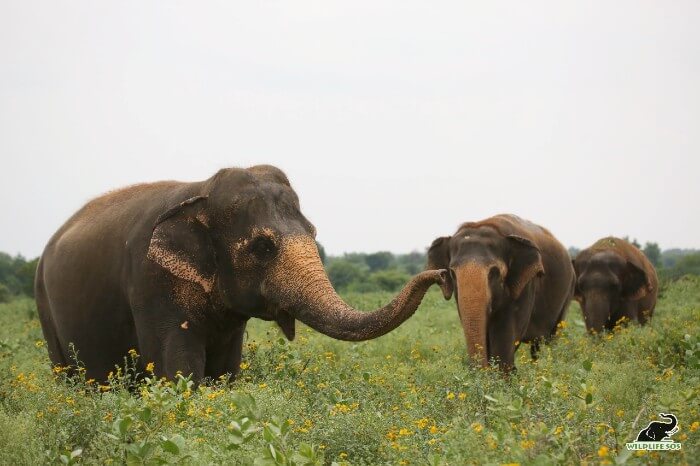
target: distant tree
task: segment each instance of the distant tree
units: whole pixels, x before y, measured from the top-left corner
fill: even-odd
[[[360,265],[363,269],[367,267],[366,261],[365,259],[368,254],[362,253],[345,253],[342,257],[343,260]]]
[[[319,254],[321,260],[324,265],[326,264],[326,254],[325,249],[320,242],[316,241],[316,243]]]
[[[661,255],[661,259],[664,267],[666,268],[670,268],[674,267],[677,262],[681,257],[697,253],[700,253],[700,250],[690,249],[680,249],[676,248],[672,249],[664,250]]]
[[[569,256],[573,259],[579,254],[580,250],[579,248],[572,246],[568,248],[568,250]]]
[[[696,275],[700,275],[700,253],[696,253],[692,254],[689,254],[682,257],[678,260],[674,268],[674,274],[678,277],[685,275],[691,274]]]
[[[661,267],[662,264],[661,259],[661,251],[657,243],[647,242],[643,248],[643,252],[652,264],[657,268]]]
[[[425,254],[417,251],[414,251],[410,253],[396,256],[395,262],[399,269],[403,269],[408,275],[414,275],[425,269],[427,260]]]
[[[627,235],[622,238],[622,239],[628,242],[633,245],[639,249],[641,249],[641,244],[637,241],[636,237],[635,239],[629,239],[631,238]]]
[[[12,294],[8,288],[8,287],[1,283],[0,284],[0,303],[5,303],[10,301],[12,297]]]
[[[382,251],[366,255],[365,261],[369,268],[370,272],[388,269],[391,264],[394,258],[392,252]]]
[[[361,267],[354,263],[344,259],[334,259],[329,265],[327,269],[327,273],[333,286],[340,290],[344,289],[354,282],[362,279],[363,275],[363,271]]]
[[[410,280],[410,276],[402,271],[395,269],[391,269],[389,270],[384,270],[376,272],[370,275],[369,280],[377,285],[379,289],[392,292],[397,291]]]

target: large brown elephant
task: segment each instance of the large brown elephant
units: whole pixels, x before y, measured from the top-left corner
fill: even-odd
[[[238,372],[245,326],[251,316],[277,322],[289,340],[294,339],[296,318],[331,338],[354,341],[376,338],[397,327],[415,312],[429,286],[445,280],[446,271],[426,271],[414,277],[391,303],[373,312],[360,312],[347,305],[334,291],[325,273],[315,243],[315,229],[301,213],[298,198],[284,173],[273,166],[257,166],[246,169],[223,169],[205,181],[189,183],[169,181],[131,186],[102,196],[88,203],[65,223],[49,241],[39,263],[35,287],[40,320],[53,364],[70,365],[73,346],[91,379],[103,380],[132,348],[140,352],[142,364],[154,362],[156,375],[172,377],[179,371],[196,379]]]
[[[450,274],[446,286],[445,299],[450,299],[454,289],[459,314],[467,344],[468,354],[485,366],[491,358],[496,358],[501,368],[508,371],[514,367],[514,354],[521,342],[531,342],[531,353],[534,359],[541,340],[548,341],[555,332],[571,300],[575,278],[573,268],[566,249],[548,230],[516,216],[503,214],[480,221],[463,223],[454,235],[435,239],[428,251],[428,268],[448,268]]]
[[[592,332],[599,332],[605,329],[611,330],[621,319],[635,320],[644,325],[652,315],[656,304],[658,289],[658,280],[654,266],[638,248],[623,239],[612,237],[607,237],[599,240],[590,247],[580,252],[573,261],[577,277],[575,299],[580,303],[587,329]]]

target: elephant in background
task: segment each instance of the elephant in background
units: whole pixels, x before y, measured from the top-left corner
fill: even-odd
[[[672,435],[678,431],[677,422],[678,422],[676,416],[672,414],[668,414],[660,413],[659,416],[670,420],[670,422],[651,421],[647,427],[640,431],[636,440],[637,442],[654,441],[663,441],[663,439]]]
[[[429,248],[427,269],[446,268],[450,271],[443,296],[449,300],[454,292],[469,356],[478,360],[485,367],[491,358],[497,358],[501,368],[508,371],[514,367],[514,354],[521,342],[531,343],[531,354],[535,359],[540,340],[548,341],[555,332],[564,315],[572,296],[574,284],[574,272],[566,249],[548,230],[514,215],[498,215],[481,221],[462,224],[454,235],[437,238]]]
[[[86,377],[102,381],[133,347],[141,355],[140,364],[155,363],[155,375],[172,378],[179,372],[192,375],[194,380],[238,373],[246,322],[253,317],[276,322],[290,341],[294,338],[296,318],[331,338],[354,341],[376,338],[396,328],[414,313],[430,285],[444,282],[446,271],[424,271],[413,278],[388,305],[372,312],[360,312],[347,305],[332,288],[318,254],[315,229],[300,211],[299,200],[283,171],[271,166],[257,166],[246,169],[223,169],[207,180],[191,183],[168,181],[137,185],[114,191],[92,200],[69,219],[50,239],[39,262],[35,284],[36,298],[41,324],[53,365],[70,366],[72,344],[86,368]]]
[[[575,299],[580,303],[587,329],[591,332],[599,332],[605,329],[611,330],[621,318],[625,318],[645,324],[652,315],[656,304],[658,289],[658,280],[656,272],[652,264],[638,248],[623,239],[612,237],[607,237],[599,240],[590,247],[580,252],[573,261],[577,277]]]

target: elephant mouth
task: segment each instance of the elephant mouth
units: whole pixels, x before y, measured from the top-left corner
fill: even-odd
[[[295,336],[295,318],[291,314],[283,310],[278,311],[278,312],[275,320],[283,332],[286,338],[290,341],[294,340]]]

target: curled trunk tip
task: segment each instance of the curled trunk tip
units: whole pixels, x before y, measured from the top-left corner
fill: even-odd
[[[430,270],[419,273],[411,279],[389,304],[371,312],[358,311],[347,304],[340,298],[330,283],[321,262],[315,243],[311,237],[297,236],[285,240],[279,257],[264,288],[275,294],[280,306],[296,318],[320,332],[337,339],[351,341],[360,341],[379,337],[396,328],[415,312],[429,287],[436,283],[445,287],[447,274],[446,270]]]

